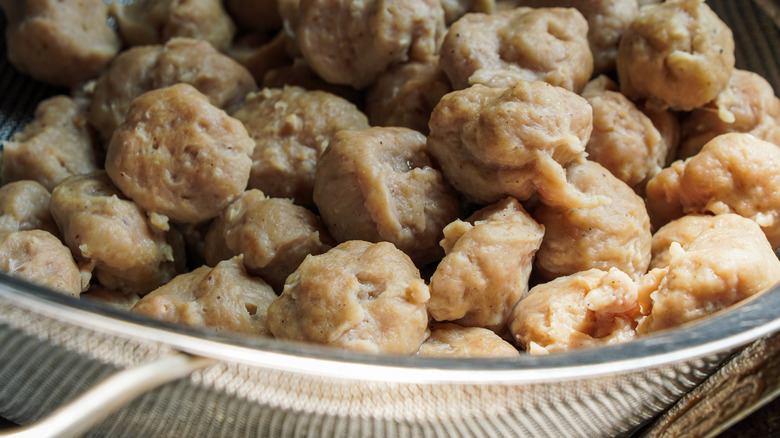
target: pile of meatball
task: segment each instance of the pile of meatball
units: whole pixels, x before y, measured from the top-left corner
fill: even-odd
[[[446,357],[493,357],[548,353],[626,341],[703,318],[780,282],[780,151],[780,102],[769,83],[754,73],[735,69],[733,33],[702,0],[569,0],[364,0],[139,0],[129,4],[99,0],[0,0],[7,22],[8,59],[19,72],[69,91],[40,102],[33,121],[3,144],[0,197],[0,270],[61,292],[172,323],[370,353]]]

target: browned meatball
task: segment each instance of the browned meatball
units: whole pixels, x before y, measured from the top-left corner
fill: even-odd
[[[511,315],[510,329],[518,345],[535,355],[599,345],[613,344],[630,340],[636,337],[636,320],[639,316],[638,286],[629,276],[618,269],[613,268],[608,271],[593,269],[567,276],[533,287],[517,305]]]
[[[649,295],[653,305],[649,315],[639,323],[637,331],[641,334],[673,327],[711,314],[774,285],[780,280],[780,262],[759,226],[750,220],[734,214],[726,220],[722,218],[714,219],[711,226],[705,229],[689,242],[674,242],[670,244],[667,267],[651,271],[648,276],[654,277],[654,287]]]
[[[428,148],[431,154],[437,161],[448,181],[469,200],[482,204],[496,202],[507,195],[524,202],[537,192],[546,204],[574,207],[593,207],[601,201],[583,194],[567,183],[564,166],[572,162],[584,159],[584,150],[592,129],[592,110],[586,100],[570,91],[541,82],[520,82],[509,89],[493,88],[477,85],[444,96],[431,114]]]
[[[541,205],[534,211],[534,218],[546,228],[545,237],[536,255],[536,266],[540,275],[549,280],[594,268],[606,271],[614,266],[636,280],[645,274],[651,257],[651,241],[650,220],[643,200],[629,187],[596,162],[587,161],[570,166],[567,170],[570,183],[583,193],[607,197],[612,201],[594,208],[570,208]]]
[[[210,103],[207,97],[188,84],[178,84],[172,86],[147,92],[134,100],[127,114],[127,121],[115,131],[107,150],[106,171],[120,190],[147,211],[164,215],[176,222],[197,223],[216,217],[226,206],[245,190],[250,172],[252,151],[254,143],[241,123]]]
[[[282,20],[278,11],[278,0],[224,0],[225,6],[228,12],[240,29],[266,31],[278,29],[282,26]]]
[[[474,12],[491,13],[495,12],[495,0],[440,0],[444,11],[445,23],[449,25],[456,21],[468,12]]]
[[[97,129],[103,140],[107,142],[110,138],[114,129],[122,123],[133,99],[148,91],[182,82],[191,84],[208,97],[212,104],[222,109],[233,110],[240,106],[247,94],[256,89],[255,81],[249,72],[241,65],[217,51],[208,42],[185,38],[173,38],[162,46],[143,46],[129,49],[118,56],[111,64],[109,68],[97,81],[90,109],[89,120]]]
[[[141,298],[138,294],[119,291],[108,288],[99,284],[92,284],[87,291],[80,295],[81,298],[94,301],[118,310],[130,311],[132,308]]]
[[[624,33],[620,42],[617,60],[617,70],[622,92],[632,100],[647,99],[657,107],[681,110],[689,110],[703,105],[714,99],[726,86],[734,68],[734,40],[730,29],[717,16],[706,3],[700,0],[676,0],[641,8],[639,14]]]
[[[127,46],[162,44],[175,37],[184,37],[207,41],[218,50],[224,51],[228,49],[236,31],[234,23],[223,7],[222,0],[136,0],[130,4],[112,3],[111,8],[112,15],[116,18],[120,34]]]
[[[412,62],[396,65],[380,76],[376,82],[367,90],[366,99],[366,112],[373,126],[396,126],[410,128],[427,135],[429,131],[428,123],[432,110],[443,96],[451,91],[451,87],[446,76],[434,59],[429,62]]]
[[[0,233],[0,271],[14,277],[34,283],[77,298],[82,290],[82,283],[80,271],[73,258],[69,249],[56,237],[47,231],[39,230],[27,230],[23,231],[7,232]]]
[[[684,139],[678,154],[678,158],[685,159],[697,153],[705,143],[718,135],[730,132],[745,132],[780,146],[780,99],[776,97],[772,86],[760,75],[742,70],[735,70],[730,79],[727,87],[715,100],[700,108],[694,109],[684,121],[682,126]]]
[[[688,159],[676,162],[670,167],[665,169],[649,182],[647,188],[647,204],[653,223],[657,227],[685,213],[734,213],[752,219],[760,225],[774,248],[780,247],[780,193],[777,189],[780,185],[780,147],[745,133],[730,133],[718,136],[708,142],[699,153]]]
[[[332,141],[336,132],[348,129],[365,129],[369,127],[366,116],[351,103],[335,95],[321,91],[308,91],[298,87],[285,87],[281,89],[264,89],[259,92],[248,95],[244,104],[233,116],[244,124],[255,145],[252,157],[252,167],[248,187],[260,189],[270,197],[291,197],[298,205],[313,206],[312,195],[317,160]]]
[[[0,186],[0,232],[9,232],[36,229],[41,229],[49,232],[56,236],[59,233],[50,212],[50,202],[51,196],[49,191],[39,183],[29,180],[23,180]]]
[[[606,168],[615,176],[639,193],[644,193],[644,184],[664,167],[669,147],[651,120],[621,93],[604,88],[606,78],[602,76],[588,84],[581,95],[589,101],[593,111],[593,130],[586,148],[588,159],[597,162]]]
[[[51,211],[65,242],[79,261],[94,267],[94,273],[100,283],[107,287],[129,293],[146,293],[170,280],[183,269],[183,255],[169,242],[175,242],[167,236],[166,230],[149,218],[144,210],[131,200],[126,199],[112,183],[103,171],[88,175],[71,177],[58,186],[51,195]]]
[[[18,70],[46,83],[61,86],[76,86],[98,76],[120,49],[120,40],[108,23],[108,8],[103,0],[1,0],[0,4],[7,18],[6,38],[9,60]]]
[[[498,203],[482,209],[470,217],[467,222],[458,220],[445,227],[442,243],[446,253],[431,278],[429,312],[436,321],[454,321],[465,326],[478,326],[501,331],[513,307],[528,290],[528,282],[535,255],[546,229],[535,221],[531,217],[515,199],[507,198]]]
[[[296,32],[300,50],[310,67],[328,82],[349,85],[361,89],[373,83],[379,75],[392,65],[407,60],[425,60],[435,54],[440,35],[444,32],[444,14],[439,0],[371,0],[360,2],[341,0],[308,0],[300,3]]]
[[[132,308],[133,312],[144,314],[163,321],[194,327],[207,328],[218,331],[266,337],[270,336],[266,322],[268,307],[276,297],[272,289],[261,279],[249,276],[245,270],[240,256],[221,262],[214,267],[203,266],[191,272],[179,275],[166,284],[146,295]]]
[[[372,243],[360,241],[350,241],[341,244],[324,254],[307,257],[296,271],[288,278],[283,294],[271,304],[268,310],[268,327],[277,339],[302,341],[335,346],[346,349],[371,353],[414,354],[425,339],[428,320],[426,305],[430,295],[428,289],[410,258],[388,242]]]
[[[513,357],[519,356],[519,351],[513,346],[490,330],[477,327],[464,327],[451,323],[434,324],[431,330],[431,335],[421,346],[417,353],[418,356],[429,357]]]
[[[455,89],[464,89],[473,84],[481,84],[498,87],[510,87],[519,81],[542,81],[574,91],[579,92],[589,79],[593,69],[593,58],[587,42],[588,25],[581,13],[574,9],[556,8],[518,8],[513,10],[490,14],[473,13],[465,15],[451,26],[442,43],[439,62]]]
[[[333,243],[324,226],[316,216],[304,207],[295,205],[288,199],[266,198],[260,190],[249,190],[228,206],[212,224],[205,240],[205,255],[207,263],[212,266],[221,261],[240,254],[244,255],[244,264],[249,274],[261,277],[280,293],[286,279],[300,264],[307,255],[325,253]]]
[[[314,187],[314,200],[331,235],[340,243],[349,240],[390,241],[420,265],[431,262],[441,257],[441,249],[438,245],[444,226],[457,217],[459,208],[458,200],[438,170],[434,168],[426,150],[425,137],[419,132],[406,128],[387,128],[376,127],[363,130],[348,130],[337,132],[331,145],[322,155],[317,165]]]
[[[8,141],[3,143],[2,177],[3,183],[21,180],[34,180],[42,184],[47,190],[51,190],[61,181],[69,176],[89,173],[98,169],[96,154],[96,145],[91,131],[87,124],[86,109],[88,102],[82,99],[74,99],[61,95],[41,101],[36,109],[34,120],[21,131],[17,133]]]

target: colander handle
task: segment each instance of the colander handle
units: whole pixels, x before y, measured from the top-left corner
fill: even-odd
[[[0,431],[0,437],[27,438],[64,438],[80,436],[111,414],[137,397],[161,385],[189,375],[197,370],[217,363],[217,360],[180,353],[167,355],[153,361],[119,371],[96,385],[69,403],[61,407],[37,422],[30,425]]]

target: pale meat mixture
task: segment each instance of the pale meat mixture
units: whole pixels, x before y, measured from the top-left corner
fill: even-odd
[[[313,70],[328,82],[349,85],[359,89],[364,88],[374,82],[379,75],[392,65],[408,60],[424,60],[435,55],[440,36],[444,31],[444,13],[439,0],[370,0],[359,2],[340,0],[310,0],[301,2],[299,6],[296,32],[299,47],[304,57]]]
[[[112,62],[108,70],[99,77],[95,85],[89,112],[89,121],[98,131],[104,142],[109,142],[114,129],[123,122],[133,99],[148,91],[169,86],[181,82],[190,84],[207,96],[213,105],[231,112],[241,105],[246,95],[256,89],[256,84],[251,74],[237,62],[215,50],[208,42],[187,38],[173,38],[163,45],[142,46],[129,49],[118,55]]]
[[[678,161],[662,171],[647,184],[647,205],[654,226],[659,227],[671,220],[687,213],[735,213],[753,220],[759,224],[774,248],[780,247],[780,193],[777,189],[780,185],[780,149],[777,145],[759,139],[749,134],[739,133],[731,133],[718,136],[707,143],[698,154],[683,161]]]
[[[53,191],[51,199],[51,211],[65,242],[79,261],[85,265],[85,269],[93,268],[93,275],[103,286],[129,293],[146,293],[164,284],[183,270],[184,262],[181,247],[175,248],[175,236],[170,236],[147,216],[146,212],[134,202],[125,198],[102,171],[89,175],[72,177],[62,183]]]
[[[292,198],[298,205],[313,206],[312,195],[317,161],[332,141],[336,132],[348,129],[367,129],[369,125],[366,116],[353,104],[335,95],[322,91],[308,91],[300,87],[291,86],[282,88],[266,88],[259,92],[248,95],[242,107],[232,115],[243,123],[255,144],[252,155],[252,166],[248,187],[260,189],[269,196]]]
[[[29,180],[23,180],[6,184],[0,187],[0,232],[8,232],[38,229],[47,231],[58,237],[59,233],[50,211],[50,203],[51,195],[49,191],[39,183]]]
[[[82,290],[82,278],[81,273],[68,248],[61,242],[59,238],[46,231],[40,230],[27,230],[23,231],[5,232],[0,233],[0,271],[17,278],[31,282],[74,297],[78,297]]]
[[[98,170],[97,147],[92,131],[87,122],[87,100],[59,95],[44,100],[36,108],[34,120],[21,131],[15,134],[11,140],[3,143],[2,154],[2,183],[21,180],[35,180],[49,190],[53,190],[56,185],[69,176],[89,173]]]
[[[132,312],[144,314],[163,321],[201,328],[206,328],[217,331],[262,336],[270,336],[267,324],[267,312],[271,303],[276,297],[271,287],[259,278],[248,275],[244,268],[241,256],[220,262],[214,267],[203,266],[191,272],[179,275],[163,286],[146,295],[132,308]]]
[[[1,0],[0,5],[8,21],[6,29],[6,38],[8,59],[18,70],[46,83],[67,87],[79,85],[99,75],[120,49],[120,39],[107,22],[108,8],[103,0]]]
[[[220,261],[242,254],[245,267],[250,274],[261,277],[280,293],[286,279],[300,264],[307,255],[324,253],[331,248],[334,243],[319,218],[305,208],[294,204],[288,199],[265,197],[261,191],[254,189],[245,192],[222,212],[220,216],[214,220],[205,238],[205,259],[209,265],[214,266]]]
[[[648,99],[655,107],[679,110],[691,110],[712,101],[727,85],[735,64],[733,33],[702,0],[676,0],[641,8],[638,15],[624,33],[620,42],[617,60],[617,72],[622,92],[630,99]]]
[[[207,41],[218,50],[227,51],[236,32],[235,24],[224,9],[222,0],[137,0],[127,5],[116,2],[111,3],[111,13],[116,19],[120,33],[125,44],[129,46],[162,44],[175,37],[185,37]]]
[[[288,279],[283,294],[268,307],[268,327],[277,339],[302,341],[312,343],[337,346],[349,350],[371,353],[414,354],[425,339],[428,323],[426,304],[430,298],[428,288],[410,258],[388,242],[372,243],[360,241],[350,241],[341,244],[324,254],[308,257]]]
[[[651,241],[650,220],[643,199],[634,193],[632,189],[599,164],[591,161],[571,165],[567,170],[570,183],[583,193],[604,196],[611,201],[594,208],[571,208],[540,205],[534,212],[533,217],[546,228],[545,236],[537,253],[535,262],[538,274],[548,280],[594,268],[605,270],[615,267],[637,280],[646,272],[651,256]]]
[[[199,223],[215,217],[246,188],[250,173],[252,152],[254,143],[241,123],[210,103],[207,97],[188,84],[178,84],[145,93],[133,101],[127,114],[127,120],[115,131],[107,150],[106,169],[111,179],[123,193],[149,212],[166,216],[176,223]]]
[[[465,15],[450,27],[441,45],[439,62],[455,89],[464,89],[476,83],[496,87],[510,87],[519,81],[542,81],[577,92],[581,91],[591,75],[593,68],[593,58],[587,42],[588,23],[576,9],[556,8],[519,8],[492,14],[473,13]]]
[[[510,195],[524,202],[537,193],[544,203],[574,207],[595,207],[602,199],[584,195],[566,181],[565,165],[584,159],[584,151],[592,130],[592,110],[586,100],[570,91],[541,82],[528,82],[522,81],[510,88],[496,88],[477,85],[445,95],[434,109],[429,125],[428,150],[438,163],[448,182],[470,201],[487,205]]]
[[[415,355],[425,357],[456,357],[467,358],[480,357],[484,358],[491,357],[514,357],[519,356],[519,352],[514,346],[491,331],[487,329],[476,327],[465,327],[450,323],[433,324],[430,336],[421,346]]]
[[[362,130],[346,130],[337,132],[332,143],[318,161],[314,186],[314,201],[331,235],[340,243],[348,240],[387,241],[394,244],[420,265],[437,260],[443,254],[438,244],[444,227],[456,218],[459,212],[459,205],[456,196],[433,163],[426,149],[426,139],[421,133],[407,128],[395,127],[375,127]]]
[[[736,215],[726,220],[717,219],[693,239],[686,242],[674,242],[670,245],[667,266],[653,270],[646,276],[655,278],[655,286],[649,296],[652,303],[651,311],[640,323],[637,329],[639,335],[673,327],[704,317],[775,285],[780,279],[780,262],[762,231],[754,221]]]
[[[514,305],[528,290],[528,282],[535,255],[546,229],[534,221],[516,199],[507,198],[497,203],[479,210],[466,221],[457,220],[445,227],[442,245],[446,254],[431,277],[430,286],[431,299],[428,308],[430,314],[436,321],[454,321],[465,326],[476,326],[501,331]]]

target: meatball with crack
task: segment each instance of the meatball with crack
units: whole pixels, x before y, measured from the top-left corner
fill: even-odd
[[[688,242],[672,242],[668,250],[668,266],[652,270],[646,275],[654,280],[647,299],[653,304],[637,328],[638,333],[643,334],[670,328],[710,315],[750,296],[765,290],[780,281],[780,263],[766,237],[755,222],[737,215],[730,215],[729,220],[713,219],[712,225],[706,228]]]
[[[270,336],[267,324],[267,313],[269,306],[276,297],[272,289],[261,279],[247,275],[240,256],[221,262],[214,267],[203,266],[191,272],[179,275],[166,284],[146,295],[132,307],[132,312],[146,315],[162,321],[194,327],[205,328],[220,332],[226,332],[259,336]]]
[[[153,222],[139,205],[123,196],[103,171],[88,175],[71,177],[58,186],[51,195],[51,211],[65,242],[79,261],[86,265],[94,267],[93,274],[103,286],[129,293],[145,294],[168,281],[183,270],[184,264],[182,247],[176,247],[175,236],[169,234],[160,225]]]
[[[74,87],[98,76],[120,50],[120,39],[108,23],[108,8],[103,0],[1,0],[0,5],[8,21],[6,36],[9,62],[20,71],[27,74],[40,81],[59,86]]]
[[[573,208],[539,205],[534,212],[534,218],[546,228],[546,234],[536,255],[535,263],[540,275],[548,280],[594,268],[605,270],[615,267],[636,280],[645,274],[651,257],[651,241],[650,220],[643,200],[629,187],[596,162],[586,161],[584,163],[571,165],[567,170],[570,183],[583,193],[607,197],[611,201],[594,208]]]
[[[433,324],[430,336],[421,346],[415,355],[423,357],[435,357],[439,358],[454,357],[466,358],[511,357],[519,356],[519,352],[514,346],[491,331],[487,329],[476,327],[465,327],[450,323]]]
[[[300,266],[288,279],[282,295],[268,307],[268,327],[277,339],[301,341],[334,346],[350,350],[371,353],[414,354],[425,339],[428,322],[426,307],[429,297],[428,288],[410,258],[388,242],[372,243],[361,241],[350,241],[341,244],[324,254],[307,257]]]
[[[367,129],[369,125],[366,116],[353,104],[335,95],[322,91],[308,91],[299,87],[292,86],[276,89],[267,88],[248,95],[243,106],[232,115],[243,123],[255,144],[252,156],[252,166],[248,187],[260,189],[269,196],[292,198],[298,205],[313,206],[312,194],[317,161],[332,141],[336,132],[349,129]]]
[[[592,74],[593,59],[587,40],[588,25],[584,17],[576,9],[556,8],[518,8],[513,10],[490,14],[473,13],[465,15],[451,26],[441,45],[439,63],[449,78],[454,89],[464,89],[476,83],[496,87],[510,87],[519,81],[542,81],[577,92],[581,91]]]
[[[636,337],[636,321],[640,316],[639,285],[626,274],[615,267],[606,271],[592,269],[556,279],[533,287],[524,299],[520,301],[512,312],[510,329],[518,345],[533,355],[538,355],[598,345],[614,344],[631,340]]]
[[[624,33],[620,42],[617,60],[617,70],[621,91],[632,100],[647,99],[653,106],[678,110],[690,110],[704,105],[711,101],[726,87],[735,65],[733,34],[703,0],[675,0],[641,8],[638,15]]]
[[[29,180],[23,180],[6,184],[0,187],[0,232],[9,232],[36,229],[47,231],[58,237],[59,232],[50,212],[50,203],[51,195],[49,191],[39,183]]]
[[[780,248],[780,193],[777,189],[780,185],[780,149],[777,145],[759,139],[749,134],[739,133],[730,133],[718,136],[708,142],[699,153],[683,161],[677,161],[650,180],[647,186],[647,206],[654,226],[659,227],[671,220],[689,213],[735,213],[753,220],[761,226],[773,248]]]
[[[122,52],[96,82],[89,112],[89,121],[98,131],[103,141],[108,142],[115,128],[124,121],[131,103],[135,98],[148,91],[180,83],[188,83],[207,96],[212,104],[228,111],[232,111],[239,107],[248,93],[256,89],[256,84],[253,77],[247,69],[227,56],[219,52],[207,42],[188,38],[173,38],[163,45],[143,46],[135,47]]]
[[[407,254],[420,266],[441,258],[441,249],[438,244],[444,227],[459,215],[459,203],[454,193],[433,164],[426,150],[426,139],[421,133],[407,128],[391,127],[376,127],[363,130],[348,130],[336,132],[333,142],[323,154],[317,164],[314,186],[314,201],[331,235],[340,243],[349,240],[390,241]]]
[[[241,123],[210,103],[207,97],[188,84],[179,84],[147,92],[133,101],[127,115],[127,120],[115,132],[108,147],[106,159],[106,171],[120,190],[147,211],[163,215],[178,223],[199,223],[215,217],[230,203],[245,190],[250,174],[252,152],[254,143]]]
[[[570,91],[541,82],[528,82],[522,81],[510,88],[494,88],[477,85],[445,95],[433,110],[429,126],[428,149],[440,166],[447,180],[470,201],[480,204],[493,203],[509,195],[523,202],[537,193],[547,205],[561,205],[571,207],[594,207],[604,200],[583,194],[566,181],[565,166],[572,162],[584,160],[584,151],[592,130],[592,109],[585,99]]]
[[[40,230],[25,230],[20,231],[0,233],[0,271],[12,276],[53,290],[74,297],[78,297],[83,289],[81,273],[69,249],[57,237],[46,231]]]
[[[425,60],[436,53],[440,36],[444,31],[444,13],[439,0],[371,0],[356,2],[341,0],[310,0],[299,3],[296,32],[299,47],[309,66],[328,82],[350,85],[360,90],[373,83],[378,76],[394,64],[409,60]]]
[[[242,254],[245,267],[250,274],[261,277],[280,293],[286,279],[300,264],[307,255],[324,253],[331,248],[334,243],[319,218],[305,208],[294,204],[289,199],[273,198],[266,198],[261,191],[254,189],[246,192],[230,205],[213,221],[205,239],[205,255],[207,264],[214,266],[220,261]]]
[[[499,332],[504,326],[513,306],[528,290],[528,284],[534,257],[542,241],[545,229],[531,218],[516,199],[506,198],[499,202],[477,211],[466,221],[457,220],[444,228],[444,238],[441,243],[446,255],[438,265],[430,280],[431,299],[428,308],[431,315],[436,321],[454,321],[461,325],[483,327]]]

